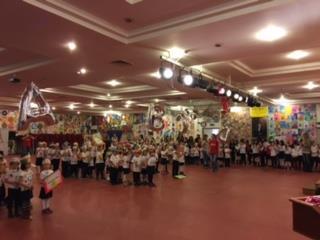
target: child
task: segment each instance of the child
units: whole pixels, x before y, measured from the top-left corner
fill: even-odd
[[[318,146],[315,141],[314,141],[311,147],[311,160],[310,167],[311,171],[313,170],[314,166],[318,161],[318,150],[319,152]]]
[[[118,182],[118,174],[119,160],[119,154],[118,156],[117,151],[115,147],[113,150],[112,148],[112,153],[110,157],[109,163],[110,177],[110,182],[112,185],[116,185]]]
[[[79,146],[78,148],[78,143],[75,142],[73,145],[71,159],[70,163],[71,171],[70,175],[71,177],[74,176],[76,178],[78,178],[78,172],[79,170],[78,165],[78,161],[80,153]]]
[[[70,147],[66,141],[64,144],[63,150],[61,151],[62,163],[62,174],[64,178],[66,178],[70,176],[70,164],[72,153],[72,151]]]
[[[284,150],[285,159],[284,166],[286,170],[288,170],[292,168],[292,164],[291,151],[292,150],[290,146],[288,144],[286,145],[285,146],[285,152]]]
[[[36,149],[36,160],[37,172],[40,173],[41,168],[43,159],[44,157],[44,151],[43,144],[44,143],[40,142],[39,141],[38,146]]]
[[[4,180],[6,173],[6,161],[1,155],[0,160],[0,207],[4,205],[5,197],[5,185]]]
[[[33,197],[33,172],[31,169],[31,163],[29,159],[22,159],[21,161],[21,165],[20,182],[19,180],[21,191],[21,215],[23,219],[32,219],[31,214],[31,208],[32,208],[31,204],[31,200]]]
[[[59,143],[55,143],[53,146],[53,150],[52,155],[53,153],[52,160],[53,170],[56,171],[59,169],[60,165],[60,160],[61,156],[60,147]]]
[[[91,145],[90,148],[89,146],[86,153],[88,158],[89,158],[88,167],[88,175],[91,179],[93,176],[93,172],[95,167],[94,162],[95,160],[93,155],[92,157],[92,151],[91,147],[92,149]]]
[[[141,152],[140,150],[136,150],[135,154],[132,159],[132,165],[133,177],[133,181],[135,186],[140,186],[141,182],[140,178],[141,168],[141,155],[140,157]]]
[[[244,141],[244,139],[241,139],[239,147],[240,159],[240,164],[246,166],[246,153],[247,147]]]
[[[104,150],[103,145],[99,145],[97,148],[96,154],[96,180],[103,179],[104,179],[104,173],[105,165],[103,157]]]
[[[150,155],[149,159],[148,157],[147,165],[148,181],[148,183],[150,187],[154,187],[156,186],[153,182],[153,176],[155,172],[157,162],[157,158],[155,152],[155,150],[151,150]]]
[[[226,168],[230,168],[231,154],[231,150],[228,144],[225,144],[224,149],[224,154],[225,166]]]
[[[85,144],[82,148],[81,155],[82,164],[81,167],[81,174],[82,178],[86,178],[88,174],[88,170],[90,157],[90,153],[87,150],[87,148]]]
[[[19,209],[21,205],[20,198],[19,178],[20,174],[19,167],[19,159],[14,158],[10,161],[9,165],[9,169],[6,173],[4,180],[5,184],[7,188],[7,202],[8,214],[8,218],[11,218],[20,216]]]
[[[130,156],[128,154],[128,150],[125,150],[122,158],[123,175],[123,179],[122,180],[124,185],[126,186],[131,184],[129,180],[130,168]]]
[[[144,150],[143,148],[141,159],[141,169],[142,183],[143,185],[147,185],[148,184],[147,179],[147,163],[149,158],[148,151],[146,148]]]
[[[40,174],[40,181],[41,187],[39,197],[41,199],[42,209],[42,214],[52,214],[53,212],[50,208],[50,199],[52,198],[53,194],[53,192],[51,191],[47,193],[46,194],[44,186],[45,184],[45,179],[49,176],[55,171],[51,170],[51,161],[48,159],[44,159],[42,167],[43,169]]]
[[[168,156],[167,152],[168,153],[166,149],[166,146],[164,145],[163,144],[160,152],[160,160],[161,158],[160,162],[163,167],[161,171],[162,174],[168,174],[167,163],[168,165]]]
[[[299,155],[299,146],[297,145],[293,145],[291,148],[291,155],[293,168],[296,170],[298,169]]]

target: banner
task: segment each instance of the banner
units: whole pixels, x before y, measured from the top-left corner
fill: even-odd
[[[259,118],[268,117],[268,107],[253,107],[251,108],[250,109],[250,117],[253,118]]]
[[[58,186],[63,182],[63,178],[60,171],[58,170],[56,171],[44,179],[45,184],[44,187],[46,193],[50,192],[51,191]]]

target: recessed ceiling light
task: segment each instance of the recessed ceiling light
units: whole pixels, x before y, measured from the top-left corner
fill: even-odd
[[[78,116],[80,114],[82,113],[79,111],[77,111]]]
[[[158,99],[153,100],[157,103],[161,100]]]
[[[73,41],[71,41],[67,43],[66,46],[70,51],[73,51],[77,49],[77,46],[75,42]]]
[[[306,51],[302,50],[296,50],[292,52],[287,55],[287,59],[288,58],[296,60],[299,60],[306,57],[310,55],[310,53]]]
[[[142,0],[127,0],[125,1],[132,5],[136,4],[137,3],[144,1]]]
[[[53,105],[52,110],[56,110],[56,106],[55,108]]]
[[[186,55],[186,51],[183,49],[178,47],[174,47],[168,50],[169,54],[169,58],[176,60],[178,60],[182,58]]]
[[[130,105],[134,102],[129,100],[127,101],[126,102],[127,105]]]
[[[151,73],[150,76],[155,78],[160,79],[161,77],[161,75],[159,71],[158,71]]]
[[[112,108],[112,105],[110,103],[109,108]]]
[[[81,75],[85,75],[87,73],[87,69],[83,67],[83,68],[80,69],[77,73]]]
[[[110,97],[112,95],[109,93],[107,93],[107,97]]]
[[[305,85],[302,87],[310,90],[311,90],[320,86],[318,84],[314,84],[311,80],[310,82],[307,82],[309,83]]]
[[[263,92],[263,90],[262,90],[255,86],[255,87],[250,90],[249,89],[249,93],[250,93],[255,96],[258,96],[256,95]]]
[[[115,80],[110,80],[112,81],[108,81],[107,84],[113,87],[117,86],[121,84],[119,81]]]
[[[272,25],[270,25],[265,28],[262,29],[255,34],[256,39],[260,40],[261,41],[265,41],[270,42],[275,41],[282,38],[287,35],[287,31],[284,28]]]
[[[91,109],[92,108],[96,106],[95,105],[92,101],[89,105]]]
[[[74,104],[71,104],[68,106],[70,110],[74,110],[75,107]]]
[[[290,104],[291,100],[288,99],[283,96],[285,95],[281,95],[280,98],[276,99],[273,100],[275,104],[282,105],[280,106],[285,106]]]
[[[127,104],[126,103],[125,108],[129,108],[131,106]]]

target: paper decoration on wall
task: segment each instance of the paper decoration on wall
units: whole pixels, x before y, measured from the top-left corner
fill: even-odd
[[[154,104],[150,104],[148,109],[147,118],[148,124],[150,129],[157,132],[161,131],[164,127],[164,122],[162,118],[163,118],[165,112],[163,108],[164,107],[162,107],[158,105],[154,106]]]
[[[268,117],[268,107],[253,107],[251,108],[250,109],[250,117],[253,118],[259,118]]]
[[[49,105],[45,99],[43,98],[42,94],[39,89],[34,83],[30,83],[30,84],[23,92],[19,106],[18,131],[19,131],[28,129],[30,122],[43,122],[47,125],[51,125],[55,124],[55,118]]]

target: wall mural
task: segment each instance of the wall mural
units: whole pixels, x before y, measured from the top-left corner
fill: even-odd
[[[317,134],[316,125],[316,104],[308,104],[304,105],[280,106],[269,106],[268,127],[268,133],[269,137],[278,138],[285,138],[282,139],[291,142],[297,139],[301,136],[304,131],[309,131],[313,139],[316,139],[316,132]]]
[[[244,139],[251,139],[252,135],[252,123],[249,111],[249,108],[241,108],[241,112],[231,112],[225,113],[221,115],[221,122],[222,128],[229,128],[230,130],[229,134],[228,139],[237,139],[239,140],[243,138]]]

